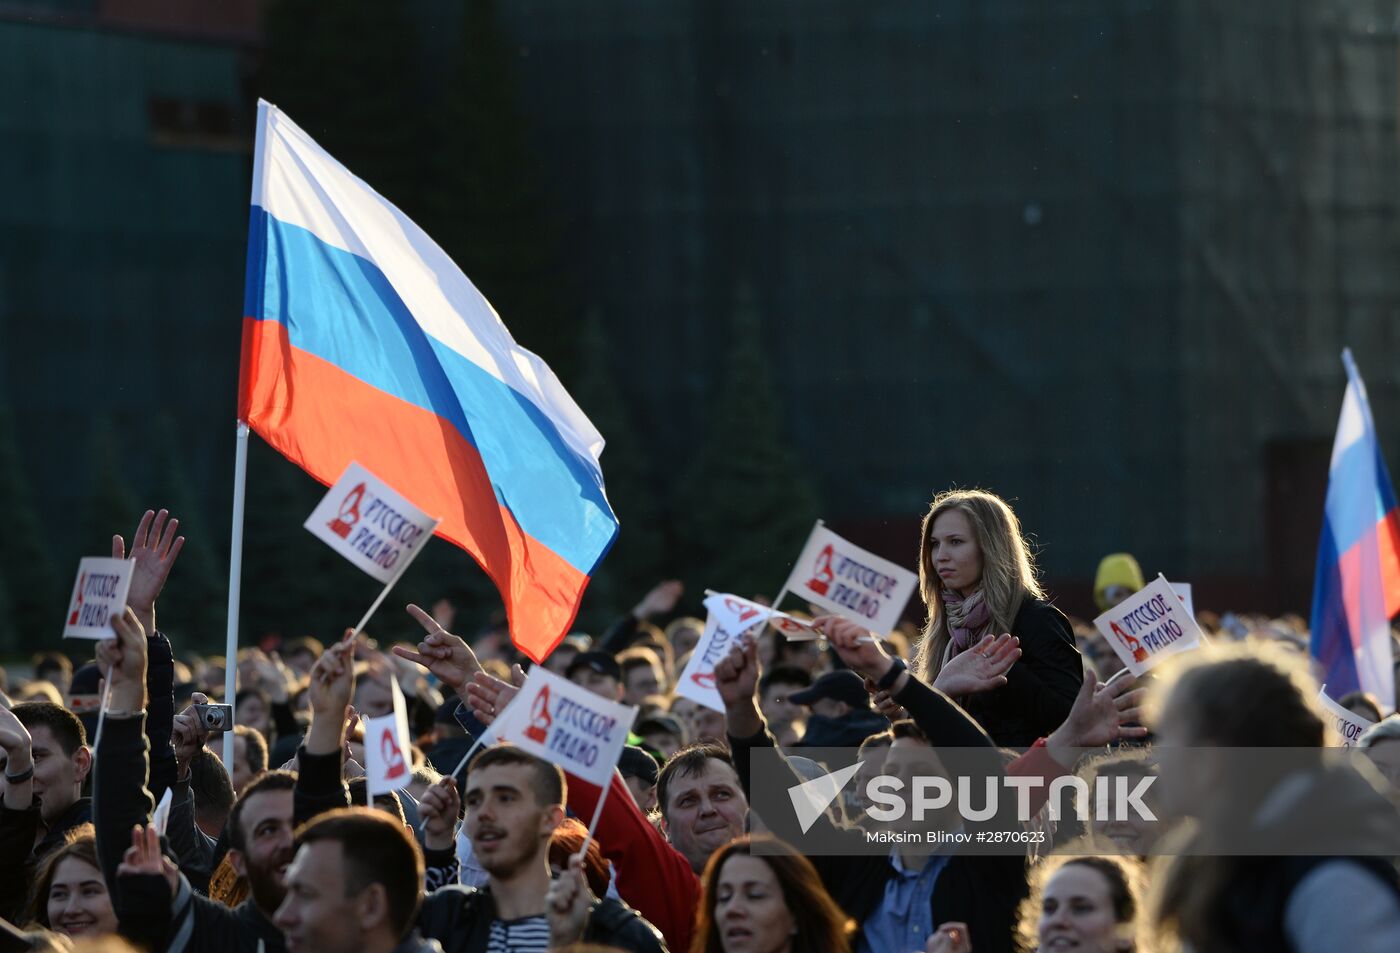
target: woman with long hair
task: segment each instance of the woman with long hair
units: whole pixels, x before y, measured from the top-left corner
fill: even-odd
[[[1004,684],[981,694],[957,698],[1000,747],[1026,748],[1058,727],[1067,716],[1084,678],[1083,665],[1067,618],[1047,601],[1036,576],[1033,558],[1014,511],[1000,498],[982,490],[954,490],[938,494],[922,523],[919,562],[920,591],[927,607],[927,622],[915,656],[914,673],[927,684],[943,689],[938,676],[960,654],[982,649],[984,637],[1009,633],[1018,640],[1022,656],[1006,675]]]
[[[66,842],[46,856],[38,869],[30,901],[29,918],[33,922],[70,937],[99,936],[116,932],[118,923],[96,853],[94,829],[90,823],[74,828]]]
[[[811,862],[784,842],[765,834],[735,838],[711,856],[702,875],[702,895],[691,953],[849,953],[853,925],[828,894]]]
[[[1025,953],[1072,949],[1088,953],[1143,953],[1147,949],[1138,935],[1144,897],[1144,877],[1141,863],[1132,857],[1054,855],[1038,863],[1030,873],[1030,890],[1020,909],[1018,940]]]
[[[1324,758],[1330,730],[1317,698],[1319,689],[1300,657],[1266,643],[1200,648],[1170,660],[1149,698],[1148,720],[1155,730],[1163,813],[1178,824],[1163,840],[1161,867],[1154,868],[1149,921],[1163,949],[1186,947],[1197,953],[1244,953],[1256,950],[1288,950],[1297,953],[1400,951],[1400,878],[1390,856],[1400,852],[1400,830],[1394,805],[1351,765]],[[1268,748],[1267,756],[1248,750]]]

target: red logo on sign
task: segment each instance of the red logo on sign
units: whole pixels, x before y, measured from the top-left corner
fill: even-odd
[[[831,569],[831,564],[833,557],[833,547],[829,543],[817,556],[813,577],[805,584],[812,592],[823,596],[827,595],[830,583],[834,580],[834,574]]]
[[[725,598],[724,603],[730,610],[739,614],[739,620],[741,623],[746,622],[759,614],[759,611],[751,605],[747,605],[730,598]]]
[[[394,737],[395,731],[391,728],[386,726],[381,738],[381,754],[388,767],[386,773],[386,779],[394,779],[404,776],[407,770],[404,757]]]
[[[548,710],[550,695],[549,687],[545,684],[533,702],[531,716],[531,723],[525,730],[526,737],[533,741],[542,744],[546,742],[548,731],[553,722]]]
[[[715,685],[715,674],[712,672],[697,672],[691,676],[693,682],[703,688],[707,689],[714,689]]]
[[[69,625],[77,625],[79,616],[80,610],[83,603],[83,591],[85,584],[85,573],[81,573],[77,593],[77,598],[74,609],[70,616]]]
[[[328,523],[330,530],[343,538],[348,538],[352,528],[361,518],[359,507],[367,490],[365,484],[361,483],[352,489],[341,504],[337,518]]]
[[[1116,622],[1109,623],[1113,631],[1119,638],[1123,645],[1131,651],[1135,661],[1142,662],[1148,658],[1148,653],[1136,638],[1123,632]]]

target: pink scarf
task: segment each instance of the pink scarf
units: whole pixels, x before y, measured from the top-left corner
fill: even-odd
[[[947,624],[950,635],[950,657],[966,650],[979,641],[990,628],[992,622],[989,608],[985,603],[983,590],[979,588],[970,596],[965,599],[952,590],[944,588],[942,597],[947,616]]]

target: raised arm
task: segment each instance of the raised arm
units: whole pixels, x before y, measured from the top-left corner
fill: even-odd
[[[464,703],[467,699],[467,687],[476,673],[483,670],[474,653],[464,640],[448,631],[428,613],[411,603],[406,607],[409,614],[424,630],[425,636],[415,649],[399,646],[393,646],[393,652],[400,657],[420,665],[436,676],[446,689],[455,693]]]
[[[130,833],[134,826],[147,824],[154,802],[147,788],[148,766],[144,729],[147,698],[147,637],[134,611],[128,606],[122,615],[114,615],[111,622],[118,638],[99,642],[96,653],[98,664],[109,683],[109,699],[94,756],[93,811],[97,850],[109,891],[116,891],[117,868],[130,844]]]
[[[156,629],[156,602],[185,543],[185,537],[177,535],[179,520],[171,517],[166,509],[146,511],[137,525],[129,552],[120,534],[112,537],[112,558],[131,559],[132,578],[127,597],[127,605],[148,637],[147,656],[148,698],[146,732],[150,742],[150,790],[157,799],[174,783],[176,766],[170,740],[174,713],[173,686],[173,650],[168,639]]]
[[[168,519],[169,511],[162,509],[158,512],[146,511],[139,522],[132,540],[131,551],[127,553],[123,538],[119,534],[112,537],[112,557],[118,559],[130,558],[133,564],[131,581],[127,601],[143,631],[150,634],[156,632],[155,611],[156,601],[185,542],[185,537],[176,535],[179,525],[179,519]]]
[[[677,580],[665,580],[653,587],[631,611],[611,624],[600,639],[596,647],[600,650],[615,654],[626,649],[636,640],[640,625],[655,616],[667,614],[673,610],[684,590],[683,584]]]
[[[6,757],[3,771],[7,779],[16,778],[21,780],[7,780],[3,797],[0,801],[0,870],[8,872],[6,876],[0,878],[0,915],[12,920],[20,920],[29,885],[21,874],[32,851],[40,823],[40,807],[33,795],[32,739],[28,729],[6,708],[0,705],[0,749]]]
[[[294,794],[294,820],[299,825],[324,811],[349,805],[349,794],[342,775],[342,762],[346,739],[347,715],[355,687],[353,630],[347,630],[342,641],[328,648],[317,661],[310,674],[308,694],[312,710],[311,723],[299,756],[298,777]]]
[[[174,853],[181,870],[189,876],[193,883],[206,886],[214,867],[217,841],[204,833],[196,824],[194,800],[190,785],[190,761],[206,744],[208,733],[201,720],[195,716],[193,705],[209,703],[206,695],[194,692],[191,699],[192,705],[175,717],[173,731],[173,745],[177,769],[171,809],[166,834],[170,848]]]

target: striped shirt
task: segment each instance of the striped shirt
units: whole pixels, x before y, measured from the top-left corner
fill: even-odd
[[[507,921],[496,919],[491,922],[486,953],[547,953],[550,938],[548,921],[543,914],[519,919]]]

